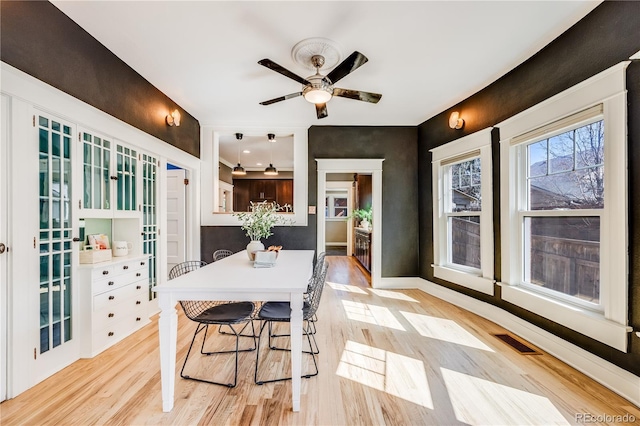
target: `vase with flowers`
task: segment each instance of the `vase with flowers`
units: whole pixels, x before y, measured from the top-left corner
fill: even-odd
[[[277,225],[290,225],[294,222],[278,212],[287,211],[287,205],[281,206],[272,202],[263,201],[256,203],[250,202],[250,211],[234,213],[234,216],[238,217],[242,223],[241,228],[251,240],[246,248],[250,260],[254,260],[256,251],[265,249],[261,239],[265,239],[273,235],[272,228]]]

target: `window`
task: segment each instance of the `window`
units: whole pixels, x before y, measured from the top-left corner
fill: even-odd
[[[507,301],[625,352],[628,339],[627,243],[626,110],[625,69],[628,63],[623,63],[599,74],[499,124],[501,142],[501,232],[502,298]]]
[[[523,271],[522,282],[529,287],[595,310],[602,310],[600,294],[600,248],[601,218],[605,203],[604,188],[604,123],[601,113],[601,104],[590,112],[595,115],[585,123],[574,124],[554,132],[551,136],[533,139],[518,146],[520,158],[524,158],[522,178],[517,186],[524,194],[520,199],[524,201],[519,209],[523,236]]]
[[[490,128],[432,150],[433,156],[433,180],[434,206],[438,206],[438,213],[434,215],[434,275],[439,278],[465,286],[489,294],[493,294],[493,243],[491,199],[491,145]]]
[[[346,190],[333,190],[327,192],[325,208],[325,217],[332,219],[346,219],[350,212],[348,206],[348,195]]]

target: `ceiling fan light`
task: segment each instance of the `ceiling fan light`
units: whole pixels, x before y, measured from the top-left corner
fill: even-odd
[[[266,175],[273,176],[278,175],[278,171],[277,170],[273,165],[271,162],[270,165],[266,168],[265,169],[264,174]]]
[[[328,102],[331,99],[332,95],[329,91],[323,88],[312,88],[309,90],[304,92],[304,98],[309,102],[315,104],[320,104]]]
[[[238,163],[237,166],[234,167],[232,171],[232,175],[246,175],[246,171],[245,170],[241,165],[242,164]]]

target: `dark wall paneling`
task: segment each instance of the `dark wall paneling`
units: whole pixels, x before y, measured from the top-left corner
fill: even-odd
[[[309,131],[308,163],[309,175],[309,205],[317,205],[317,169],[316,158],[384,158],[382,176],[383,182],[382,277],[413,276],[418,275],[418,223],[417,202],[418,198],[417,179],[417,132],[415,127],[327,127],[313,126]],[[249,240],[238,227],[203,227],[201,235],[203,259],[211,258],[211,253],[218,248],[229,248],[235,251],[244,249]],[[275,227],[274,235],[265,241],[265,245],[282,245],[286,248],[316,249],[316,215],[309,215],[309,225],[305,227]],[[319,213],[324,210],[318,207]]]
[[[433,261],[431,158],[429,150],[471,133],[492,126],[628,58],[640,49],[640,27],[638,19],[640,15],[640,2],[613,2],[605,1],[579,22],[527,61],[481,91],[421,124],[418,131],[419,143],[418,147],[420,199],[420,276],[429,280],[500,307],[635,374],[640,375],[640,339],[630,335],[631,344],[628,355],[623,353],[518,307],[502,301],[498,286],[494,297],[485,296],[441,280],[434,279],[431,265]],[[630,324],[636,330],[640,329],[640,211],[634,198],[640,189],[640,76],[640,61],[634,61],[627,69],[628,98],[629,199],[629,219],[630,271],[629,276]],[[500,240],[499,189],[499,129],[492,132],[493,161],[494,167],[493,173],[495,252],[496,279],[500,279]],[[462,130],[452,130],[446,125],[451,111],[459,111],[466,122]]]
[[[0,24],[1,30],[0,59],[4,62],[151,135],[195,156],[200,157],[200,127],[198,121],[116,56],[52,4],[46,1],[1,1],[0,6]],[[177,108],[181,114],[181,126],[169,127],[165,121],[166,114]]]

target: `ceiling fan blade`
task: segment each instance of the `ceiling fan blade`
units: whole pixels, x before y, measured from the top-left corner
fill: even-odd
[[[368,58],[359,52],[355,51],[341,63],[328,74],[327,77],[332,83],[335,83],[367,62]]]
[[[360,91],[356,90],[352,90],[339,88],[333,88],[333,96],[345,97],[346,98],[363,101],[373,103],[378,103],[382,96],[381,94]]]
[[[326,103],[323,103],[319,104],[315,104],[317,116],[318,119],[320,119],[324,118],[328,116],[328,112],[327,110]]]
[[[302,95],[302,92],[296,92],[269,100],[261,102],[259,103],[262,105],[268,105],[282,101],[297,97]]]
[[[292,79],[304,85],[312,84],[307,80],[297,75],[278,64],[274,62],[269,59],[263,59],[257,62],[264,66],[283,75]]]

